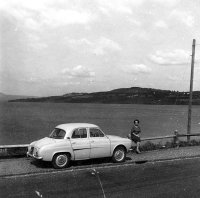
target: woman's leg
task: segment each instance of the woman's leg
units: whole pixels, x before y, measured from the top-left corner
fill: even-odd
[[[136,147],[136,151],[137,153],[141,153],[139,149],[140,145],[140,142],[137,142]]]

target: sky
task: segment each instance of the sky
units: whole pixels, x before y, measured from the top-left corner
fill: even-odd
[[[196,38],[196,50],[194,76],[194,90],[200,90],[200,0],[77,0],[0,0],[0,92],[16,95],[39,96],[61,95],[72,92],[87,92],[106,91],[118,88],[139,87],[181,91],[188,91],[191,66],[192,42]]]

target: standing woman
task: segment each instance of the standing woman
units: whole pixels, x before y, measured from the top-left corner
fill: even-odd
[[[134,120],[134,124],[131,130],[131,137],[132,141],[136,143],[136,152],[137,154],[141,153],[139,149],[141,140],[139,135],[141,132],[141,130],[139,124],[139,120],[135,119],[137,120]]]

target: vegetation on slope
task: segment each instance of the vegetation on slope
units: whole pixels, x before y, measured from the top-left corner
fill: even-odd
[[[170,104],[183,105],[188,104],[189,97],[189,93],[187,92],[182,92],[166,90],[153,89],[149,88],[132,87],[130,88],[125,88],[117,89],[105,92],[83,93],[73,93],[67,94],[60,96],[55,96],[36,98],[32,98],[13,100],[11,102],[42,102],[71,103],[106,103],[129,104]],[[200,91],[197,91],[193,92],[193,104],[198,105],[200,104]]]

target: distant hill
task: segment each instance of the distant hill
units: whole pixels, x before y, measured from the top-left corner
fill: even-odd
[[[182,92],[166,90],[154,89],[148,88],[132,87],[130,88],[122,88],[104,92],[84,93],[72,93],[66,94],[59,96],[55,96],[36,98],[29,98],[23,99],[11,100],[11,102],[43,102],[66,103],[107,103],[128,104],[162,104],[160,105],[169,104],[171,105],[176,104],[183,105],[188,104],[189,98],[189,93],[187,92]],[[200,91],[197,91],[193,92],[193,104],[198,105],[200,105]]]
[[[14,95],[8,95],[0,92],[0,102],[2,102],[7,101],[20,99],[25,98],[33,98],[33,95],[32,97],[30,96]]]

